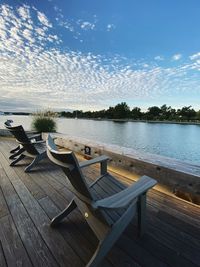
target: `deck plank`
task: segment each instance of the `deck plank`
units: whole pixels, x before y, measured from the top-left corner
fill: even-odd
[[[180,231],[187,233],[192,237],[190,238],[198,238],[200,244],[200,230],[196,227],[193,225],[188,223],[187,220],[184,220],[176,216],[178,215],[176,213],[175,216],[172,214],[163,210],[159,210],[157,216],[163,221],[169,224],[174,226],[174,227]],[[200,247],[200,245],[198,246]]]
[[[78,229],[74,223],[74,221],[69,219],[70,218],[65,218],[58,228],[59,231],[66,240],[70,241],[70,242],[77,254],[79,254],[85,263],[86,264],[92,256],[92,255],[94,251],[94,247],[92,243],[91,244],[90,239],[89,237],[85,238],[78,230]],[[59,213],[60,211],[57,206],[53,203],[49,197],[40,200],[40,203],[47,213],[51,219]],[[107,266],[111,266],[108,261],[104,260],[103,264]]]
[[[150,195],[148,198],[148,202],[151,202],[151,205],[157,208],[158,210],[163,211],[184,222],[187,222],[188,226],[191,226],[195,228],[195,231],[200,232],[199,225],[200,225],[199,220],[198,220],[191,215],[191,217],[189,214],[185,214],[183,211],[179,211],[174,207],[173,206],[171,207],[161,202],[156,198],[155,199],[153,195]],[[175,200],[174,200],[175,202],[177,201]]]
[[[143,267],[155,266],[158,267],[166,267],[170,266],[163,261],[151,254],[151,251],[150,251],[146,249],[140,244],[134,240],[129,237],[125,236],[127,235],[122,235],[118,241],[117,242],[117,246],[120,248],[127,254],[134,259]]]
[[[163,222],[159,220],[154,216],[153,216],[151,212],[148,217],[147,226],[147,231],[150,236],[154,238],[159,242],[163,244],[171,251],[170,253],[171,257],[166,259],[166,263],[169,259],[171,261],[173,256],[174,261],[174,265],[178,259],[179,262],[183,262],[182,266],[197,265],[200,263],[200,250],[198,247],[194,246],[194,242],[188,243],[190,242],[187,242],[188,236],[182,232],[183,233],[176,233],[176,229],[175,229],[164,222]],[[187,238],[185,241],[186,236]],[[192,240],[191,237],[190,240]],[[188,263],[190,262],[191,264]]]
[[[0,266],[3,267],[7,267],[7,265],[3,250],[2,245],[0,240]]]
[[[3,194],[1,187],[0,188],[0,218],[5,216],[8,215],[9,215],[9,211],[4,197]],[[3,171],[1,168],[0,175],[0,179],[1,181],[3,175]]]
[[[57,267],[58,265],[38,232],[28,214],[24,207],[24,206],[11,183],[8,179],[5,173],[1,178],[0,184],[4,193],[6,199],[13,219],[19,233],[19,234],[30,257],[34,266],[53,266]]]
[[[20,266],[24,266],[31,267],[33,266],[29,258],[23,245],[19,235],[12,219],[10,215],[9,215],[2,217],[0,220],[0,237],[6,261],[9,267]]]
[[[200,228],[200,224],[198,223],[200,220],[200,214],[196,205],[185,201],[177,197],[174,197],[174,199],[172,202],[172,197],[164,193],[159,192],[155,190],[151,190],[153,191],[149,192],[149,196],[151,196],[151,199],[155,199],[156,201],[160,202],[160,204],[168,207],[173,209],[182,214],[187,215],[192,219],[192,223],[196,221],[197,222],[196,226]]]

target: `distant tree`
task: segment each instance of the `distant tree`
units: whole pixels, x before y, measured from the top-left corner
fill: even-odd
[[[62,111],[60,113],[61,118],[62,117],[67,117],[66,114],[68,112]]]
[[[73,117],[73,113],[71,112],[62,111],[61,113],[60,111],[60,116],[62,117],[66,117],[70,118]]]
[[[114,118],[114,108],[113,107],[109,107],[109,108],[110,109],[106,110],[105,115],[105,117],[110,119]]]
[[[156,106],[151,106],[153,107],[149,107],[147,112],[146,115],[146,119],[151,120],[157,120],[159,118],[161,111],[161,109],[160,108]]]
[[[176,110],[171,108],[171,106],[168,106],[165,104],[161,106],[160,109],[161,110],[159,118],[161,119],[159,120],[174,120],[178,117],[177,116]]]
[[[82,115],[84,118],[92,118],[93,116],[93,112],[89,111],[84,112]]]
[[[74,115],[71,117],[77,118],[75,117],[82,118],[83,116],[83,111],[81,110],[75,110],[75,112],[74,110],[72,114]]]
[[[177,113],[176,109],[171,108],[169,112],[169,115],[168,120],[173,121],[173,120],[177,120]]]
[[[165,104],[161,106],[160,109],[160,120],[167,120],[169,118],[171,109],[171,106],[167,107],[167,105]]]
[[[97,112],[96,111],[95,118],[105,118],[106,114],[106,110],[104,109],[102,110],[101,110]]]
[[[131,118],[137,120],[137,119],[141,119],[142,115],[141,109],[138,107],[134,107],[131,112]]]
[[[190,107],[192,106],[185,106],[181,109],[178,109],[177,112],[178,117],[179,115],[180,120],[188,120],[195,119],[196,115],[196,111],[195,110]]]
[[[130,116],[130,109],[128,105],[127,106],[126,102],[121,102],[121,103],[116,105],[114,108],[114,118],[119,119],[125,118],[129,118]]]
[[[196,114],[196,119],[200,121],[200,109]]]
[[[75,118],[73,117],[86,118],[102,118],[117,119],[130,118],[135,119],[158,120],[178,121],[193,120],[200,120],[200,110],[197,112],[189,106],[186,106],[181,109],[176,110],[169,106],[165,104],[160,107],[155,106],[149,107],[146,113],[142,112],[139,107],[134,107],[131,111],[126,102],[122,102],[113,107],[109,107],[106,111],[105,109],[97,111],[88,111],[84,112],[81,110],[76,110],[72,112],[68,112],[64,111],[60,112],[60,115],[64,117]],[[51,114],[53,112],[48,111],[47,114]]]

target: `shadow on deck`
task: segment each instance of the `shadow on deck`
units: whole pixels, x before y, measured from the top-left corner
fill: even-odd
[[[27,161],[15,167],[10,167],[8,158],[10,149],[14,147],[14,142],[6,139],[0,139],[0,267],[9,266],[33,266],[37,267],[42,266],[66,266],[80,267],[86,265],[95,250],[97,243],[96,238],[77,209],[72,213],[55,230],[49,227],[50,219],[66,206],[72,198],[72,194],[68,189],[67,181],[62,171],[47,161],[41,162],[38,166],[36,170],[28,174],[23,172]],[[118,267],[133,267],[146,266],[150,267],[181,266],[181,267],[200,266],[200,211],[199,207],[176,198],[167,195],[152,189],[148,194],[147,217],[147,231],[143,238],[139,239],[137,237],[136,219],[132,222],[104,260],[100,266],[107,267],[115,266]],[[90,167],[85,173],[88,178],[89,183],[92,177],[98,177],[98,167]],[[119,179],[128,182],[125,177],[118,175]]]

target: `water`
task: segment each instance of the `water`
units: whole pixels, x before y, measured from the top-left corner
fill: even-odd
[[[198,125],[165,124],[159,123],[154,123],[134,122],[118,123],[110,121],[102,121],[74,119],[57,118],[57,131],[71,135],[85,138],[110,144],[116,144],[123,147],[132,148],[144,152],[148,152],[153,154],[157,154],[199,164],[200,162],[200,126]],[[26,130],[31,130],[31,116],[15,116],[0,116],[0,128],[4,128],[3,124],[7,118],[12,119],[17,124],[22,124]]]

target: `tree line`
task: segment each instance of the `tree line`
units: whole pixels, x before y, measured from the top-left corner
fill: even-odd
[[[106,119],[127,119],[137,120],[160,121],[200,121],[200,110],[196,111],[190,106],[185,106],[180,109],[175,109],[165,104],[160,107],[154,106],[149,107],[146,112],[142,112],[140,107],[135,107],[131,110],[126,102],[122,102],[113,107],[109,107],[107,110],[105,109],[98,111],[87,111],[85,112],[81,110],[77,110],[70,112],[62,111],[59,115],[63,117],[74,118],[76,117],[81,118]]]

